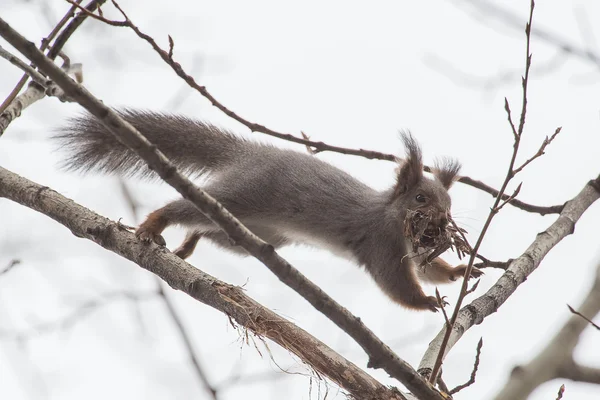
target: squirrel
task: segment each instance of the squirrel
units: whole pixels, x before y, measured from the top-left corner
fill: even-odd
[[[421,148],[410,133],[401,133],[406,151],[405,160],[399,164],[395,183],[387,190],[377,191],[330,164],[311,155],[246,139],[208,123],[172,114],[126,109],[117,113],[136,128],[183,172],[208,178],[202,188],[217,200],[255,234],[276,248],[296,243],[302,243],[324,248],[365,268],[385,294],[395,302],[409,309],[437,311],[440,305],[436,298],[423,292],[418,279],[434,283],[448,283],[464,275],[466,265],[454,267],[439,257],[423,264],[423,254],[415,253],[406,233],[405,221],[409,212],[422,212],[432,216],[427,227],[428,231],[443,231],[449,224],[451,201],[448,191],[458,176],[460,164],[452,159],[438,163],[432,172],[433,179],[424,176]],[[70,119],[56,136],[68,153],[65,165],[70,170],[149,176],[154,174],[137,155],[120,142],[92,115],[83,115]],[[225,234],[190,202],[182,197],[149,214],[135,232],[137,238],[162,245],[166,244],[161,234],[166,227],[178,224],[190,229],[183,243],[173,253],[184,259],[191,255],[198,241],[205,238],[230,251],[247,255],[243,248],[232,245]],[[470,277],[478,277],[483,273],[474,267]]]

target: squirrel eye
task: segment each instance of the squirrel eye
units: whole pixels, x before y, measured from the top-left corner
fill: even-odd
[[[421,203],[425,203],[426,201],[426,197],[422,194],[417,194],[415,199],[416,199],[417,202]]]

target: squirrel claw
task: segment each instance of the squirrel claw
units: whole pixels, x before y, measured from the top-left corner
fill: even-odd
[[[146,230],[142,228],[138,228],[138,229],[135,233],[136,237],[145,242],[153,242],[161,246],[165,246],[166,242],[162,235]]]
[[[484,273],[483,271],[478,268],[474,267],[473,266],[469,279],[473,278],[477,278],[481,277]]]
[[[437,298],[433,296],[429,296],[427,297],[426,298],[426,305],[429,310],[433,312],[438,312],[440,307],[440,305],[438,302]],[[449,304],[444,300],[445,295],[442,299],[442,303],[444,306]]]
[[[465,265],[460,265],[454,269],[455,273],[454,274],[449,280],[454,281],[459,278],[464,276],[467,266]],[[478,268],[474,267],[473,266],[470,274],[469,279],[474,278],[478,278],[484,274],[484,272]]]

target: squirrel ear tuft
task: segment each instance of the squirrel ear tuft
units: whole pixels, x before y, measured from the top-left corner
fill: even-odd
[[[404,144],[406,152],[406,158],[400,164],[397,171],[397,181],[394,193],[396,195],[401,195],[419,183],[423,177],[423,166],[421,149],[417,142],[409,131],[399,133]]]
[[[461,164],[457,160],[449,158],[436,159],[432,172],[436,179],[439,180],[446,189],[449,189],[455,181],[459,178],[458,174],[461,168]]]

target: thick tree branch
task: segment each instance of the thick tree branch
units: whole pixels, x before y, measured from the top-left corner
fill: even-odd
[[[586,327],[590,326],[588,322],[577,315],[571,315],[568,320],[543,350],[526,365],[517,367],[513,370],[508,382],[495,398],[497,400],[515,400],[526,399],[533,390],[544,382],[557,378],[564,378],[573,380],[600,384],[600,369],[578,365],[572,360],[573,352],[581,334]],[[592,316],[600,313],[600,263],[597,268],[593,285],[583,302],[580,308],[583,314]]]
[[[579,194],[565,204],[564,208],[555,222],[544,231],[539,233],[534,241],[522,255],[511,262],[507,270],[491,288],[483,295],[461,309],[459,313],[455,324],[450,336],[444,356],[469,328],[476,324],[482,323],[485,318],[498,310],[501,306],[539,265],[552,248],[563,239],[574,232],[575,224],[586,210],[600,197],[600,175],[594,180],[588,182]],[[442,329],[430,344],[420,363],[418,371],[428,375],[431,371],[445,333],[445,328]],[[583,319],[577,316],[573,316],[586,323]]]
[[[122,142],[138,154],[162,179],[173,187],[185,198],[191,201],[197,208],[226,233],[235,244],[239,245],[262,262],[284,283],[299,293],[316,308],[352,337],[366,351],[370,358],[369,365],[381,368],[400,381],[416,396],[423,399],[442,399],[441,395],[408,364],[392,352],[390,348],[381,342],[362,322],[334,300],[277,254],[272,246],[263,241],[251,232],[219,203],[205,192],[194,185],[174,167],[172,163],[132,126],[67,75],[32,44],[0,18],[0,35],[24,55],[32,61],[58,85],[62,88],[67,95],[95,116]]]
[[[42,213],[67,227],[76,236],[91,240],[103,247],[134,262],[143,268],[157,275],[175,289],[183,291],[195,299],[224,313],[258,336],[268,338],[295,354],[324,376],[326,376],[354,396],[361,399],[402,399],[402,396],[382,385],[369,375],[300,328],[264,307],[246,295],[241,288],[224,283],[188,264],[164,248],[154,244],[149,245],[135,238],[134,234],[126,230],[118,223],[109,220],[81,206],[50,189],[39,185],[0,167],[0,197],[4,197]]]

